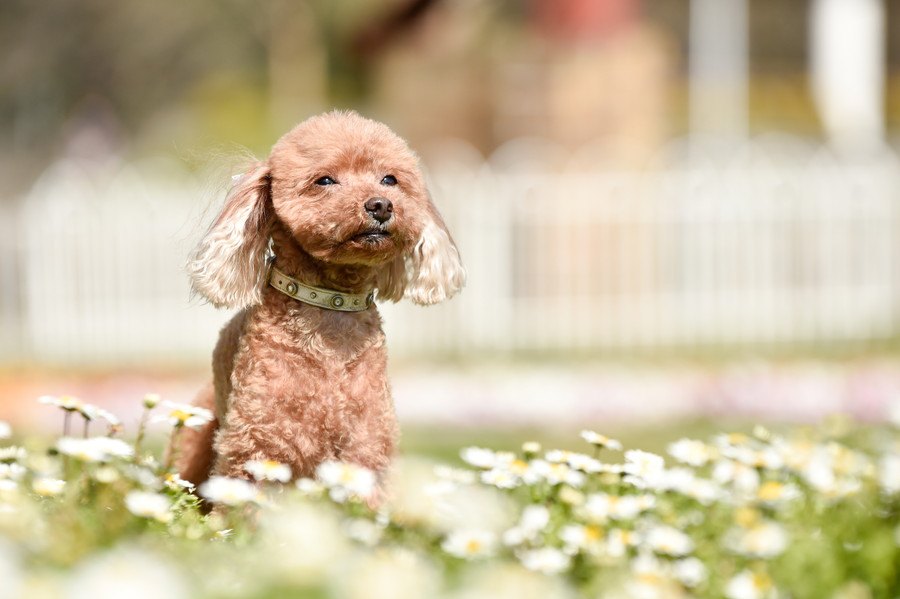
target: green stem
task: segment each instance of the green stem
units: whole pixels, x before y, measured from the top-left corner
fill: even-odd
[[[171,435],[166,453],[166,459],[163,471],[168,472],[174,463],[176,456],[178,446],[177,445],[177,440],[182,428],[180,425],[176,425]]]
[[[68,437],[70,432],[71,412],[72,411],[66,410],[64,414],[63,436]]]
[[[134,452],[135,460],[140,464],[140,453],[141,447],[145,434],[145,432],[149,410],[145,408],[142,414],[137,433],[137,436],[134,445]]]

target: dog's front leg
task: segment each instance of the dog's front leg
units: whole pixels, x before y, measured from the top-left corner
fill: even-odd
[[[288,465],[294,477],[313,477],[317,466],[323,461],[336,458],[334,454],[327,450],[327,444],[322,443],[321,436],[314,423],[274,418],[271,409],[254,404],[253,399],[233,396],[231,407],[224,426],[218,434],[215,445],[217,458],[214,471],[217,475],[248,479],[252,478],[244,467],[251,460],[272,460]]]

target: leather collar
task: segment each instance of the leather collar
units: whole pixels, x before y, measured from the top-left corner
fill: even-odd
[[[277,290],[292,298],[305,303],[325,309],[347,312],[357,312],[364,311],[374,303],[374,291],[361,294],[346,293],[307,285],[284,273],[271,264],[269,271],[268,283]]]

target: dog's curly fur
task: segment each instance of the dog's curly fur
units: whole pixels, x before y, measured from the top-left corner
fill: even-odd
[[[299,302],[266,285],[266,255],[270,242],[278,269],[306,284],[355,294],[377,289],[377,299],[397,301],[405,297],[421,304],[433,304],[453,296],[464,284],[465,274],[455,244],[429,196],[414,152],[387,127],[351,112],[330,112],[304,121],[276,142],[268,159],[243,174],[229,194],[223,208],[187,263],[194,290],[216,306],[241,309],[222,331],[213,355],[213,382],[201,391],[194,403],[215,411],[216,420],[200,430],[183,433],[178,466],[182,477],[198,485],[212,473],[245,478],[244,463],[260,458],[289,464],[295,477],[311,476],[323,460],[352,462],[380,472],[388,467],[398,434],[386,371],[385,339],[375,304],[360,313],[331,311]],[[393,217],[380,224],[363,205],[372,197],[388,198],[393,206]],[[326,176],[337,182],[331,186],[315,183]],[[384,184],[385,175],[396,177],[397,185]],[[389,235],[365,236],[376,229]]]

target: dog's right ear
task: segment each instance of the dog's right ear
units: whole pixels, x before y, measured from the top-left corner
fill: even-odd
[[[274,216],[271,200],[271,176],[269,166],[265,163],[258,163],[239,178],[227,196],[223,208],[190,256],[187,267],[194,292],[204,297],[216,307],[243,308],[259,303],[266,273],[266,252]]]

